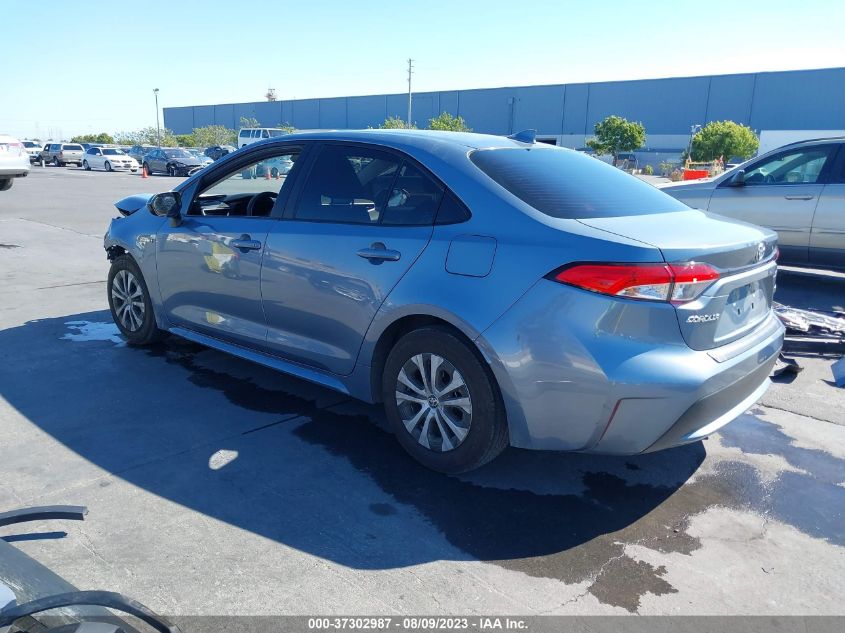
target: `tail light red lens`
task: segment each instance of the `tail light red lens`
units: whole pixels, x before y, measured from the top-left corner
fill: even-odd
[[[692,262],[683,264],[580,264],[568,267],[554,274],[552,278],[559,282],[602,294],[643,300],[668,301],[675,303],[683,303],[694,300],[719,277],[719,272],[706,264]]]

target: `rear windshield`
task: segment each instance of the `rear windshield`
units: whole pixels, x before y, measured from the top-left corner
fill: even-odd
[[[23,141],[23,145],[28,148],[33,148],[38,147],[40,146],[35,143],[30,141]]]
[[[599,160],[571,150],[547,148],[475,150],[470,156],[472,162],[497,183],[534,208],[551,217],[571,219],[651,214],[687,210],[687,206],[643,181]]]
[[[71,144],[67,144],[63,146],[64,151],[65,150],[74,151],[82,151],[83,149],[84,148],[80,145]]]

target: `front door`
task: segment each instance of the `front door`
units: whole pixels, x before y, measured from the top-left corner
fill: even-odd
[[[166,315],[172,325],[179,326],[242,345],[261,347],[265,341],[267,329],[261,302],[260,277],[267,234],[278,221],[273,211],[277,197],[286,190],[287,176],[272,179],[252,178],[260,162],[256,161],[240,165],[213,182],[201,185],[199,193],[186,205],[181,224],[175,228],[165,223],[157,237],[157,262],[158,280]],[[284,149],[276,152],[278,159],[295,160],[299,150]]]
[[[830,146],[819,145],[792,149],[786,149],[750,165],[746,169],[744,185],[732,187],[730,181],[726,181],[714,190],[708,209],[713,212],[777,230],[782,263],[802,264],[807,262],[813,216],[823,188],[824,177],[828,170],[832,150]]]
[[[328,144],[320,147],[303,186],[286,211],[286,219],[273,226],[268,237],[261,286],[268,326],[268,347],[287,358],[344,376],[352,371],[366,331],[386,297],[426,247],[431,236],[434,218],[442,193],[442,187],[403,156],[362,145]]]

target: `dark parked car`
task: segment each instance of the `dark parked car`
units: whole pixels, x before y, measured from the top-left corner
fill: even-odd
[[[152,150],[157,149],[153,146],[149,145],[136,144],[129,149],[127,153],[133,158],[140,164],[142,164],[147,153],[151,152]]]
[[[224,156],[237,150],[235,147],[227,145],[215,145],[205,149],[204,154],[213,160],[218,160]]]
[[[178,148],[160,148],[153,150],[145,155],[143,160],[143,164],[148,174],[159,173],[165,173],[171,176],[186,176],[203,167],[202,161],[184,149]]]

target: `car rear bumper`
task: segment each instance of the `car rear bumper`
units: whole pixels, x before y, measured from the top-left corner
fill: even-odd
[[[477,340],[498,381],[508,413],[511,444],[523,448],[579,451],[615,454],[636,454],[697,441],[734,419],[760,398],[767,388],[769,374],[782,345],[784,328],[772,313],[742,340],[733,343],[730,352],[692,350],[683,341],[673,307],[668,304],[613,299],[543,280],[535,286]]]

